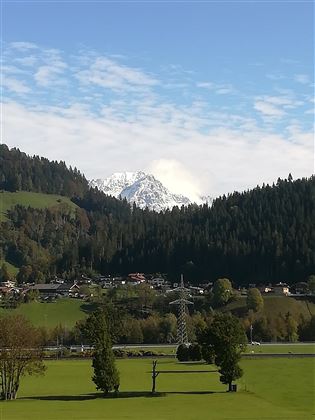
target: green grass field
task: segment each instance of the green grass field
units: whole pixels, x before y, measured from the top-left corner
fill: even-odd
[[[259,346],[247,345],[246,353],[263,354],[299,354],[304,353],[315,354],[315,344],[296,343],[298,344],[278,343],[280,344],[263,344]]]
[[[271,297],[266,296],[264,299],[264,305],[266,313],[270,314],[274,312],[275,316],[281,313],[284,317],[289,310],[291,314],[297,318],[302,315],[303,317],[308,318],[313,315],[315,315],[315,304],[311,302],[304,299],[297,299],[292,297],[270,296]]]
[[[19,268],[16,267],[3,259],[0,259],[0,266],[2,266],[2,264],[6,264],[7,269],[10,275],[12,276],[16,276],[17,272],[18,274]]]
[[[154,397],[150,397],[151,380],[150,375],[151,359],[121,360],[117,362],[121,377],[120,397],[102,399],[100,393],[95,392],[94,385],[91,381],[91,361],[48,361],[46,376],[37,378],[28,377],[23,380],[18,400],[0,403],[0,420],[61,420],[65,419],[86,420],[106,419],[111,420],[190,420],[237,419],[312,420],[314,412],[314,359],[280,359],[242,360],[245,375],[239,382],[239,393],[226,393],[226,386],[221,384],[215,367],[202,364],[179,364],[171,359],[158,360],[158,370],[206,370],[212,372],[198,373],[160,374],[157,379],[157,390],[161,395]]]
[[[271,318],[277,318],[280,313],[283,317],[289,312],[297,319],[299,319],[301,315],[306,319],[310,318],[313,315],[315,315],[315,304],[310,301],[303,298],[298,299],[293,297],[270,295],[272,296],[265,295],[263,296],[264,302],[264,311],[267,316]],[[223,312],[231,312],[237,316],[242,316],[246,315],[247,311],[246,304],[246,297],[242,296],[233,301],[220,309]]]
[[[17,313],[24,315],[28,319],[36,326],[54,327],[59,324],[61,324],[65,327],[69,328],[74,326],[77,321],[84,318],[91,308],[89,305],[82,300],[78,299],[62,298],[53,303],[48,303],[34,302],[26,304],[21,304],[18,308],[13,310],[0,308],[0,314]]]
[[[0,191],[0,222],[6,220],[6,212],[11,208],[18,204],[28,207],[38,208],[59,207],[65,204],[74,210],[77,207],[69,198],[57,195],[44,194],[40,193],[22,191],[16,192],[12,192]]]
[[[300,354],[302,353],[315,354],[315,343],[299,343],[295,344],[283,343],[278,344],[263,344],[259,346],[253,345],[255,346],[249,345],[247,346],[246,353],[263,354]],[[129,346],[125,347],[134,350],[149,350],[164,353],[168,355],[176,355],[176,345],[168,346],[155,346],[153,345],[149,348],[145,346],[138,345],[136,346]]]

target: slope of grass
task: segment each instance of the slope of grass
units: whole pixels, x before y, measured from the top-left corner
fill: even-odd
[[[288,311],[297,319],[302,315],[304,318],[308,318],[312,315],[315,315],[315,303],[310,302],[303,298],[298,299],[291,297],[272,296],[268,297],[268,296],[264,298],[264,305],[266,313],[270,314],[274,314],[274,316],[278,316],[281,313],[284,317]]]
[[[263,295],[264,303],[264,312],[267,317],[271,318],[276,318],[280,315],[285,316],[289,311],[297,321],[300,319],[301,315],[306,319],[310,319],[311,315],[315,315],[315,304],[303,297],[299,298],[290,297],[284,296],[277,296],[273,295],[269,296]],[[236,299],[236,300],[219,309],[223,312],[227,312],[231,311],[234,315],[239,316],[245,316],[247,313],[246,301],[246,297],[240,297]]]
[[[39,209],[51,207],[60,207],[64,205],[70,206],[73,210],[77,207],[69,198],[57,195],[44,194],[40,193],[22,191],[16,192],[12,192],[0,191],[0,222],[6,220],[7,217],[6,214],[8,210],[18,204],[27,207],[39,208]]]
[[[0,404],[1,418],[7,420],[44,420],[67,419],[86,420],[90,419],[127,420],[137,420],[148,419],[152,420],[247,419],[256,420],[260,419],[311,420],[313,410],[313,377],[314,361],[309,359],[249,360],[241,362],[246,374],[239,383],[239,393],[225,393],[226,387],[220,383],[218,374],[214,366],[195,364],[177,364],[173,359],[158,360],[158,370],[167,371],[179,370],[183,371],[200,370],[213,371],[204,373],[173,373],[160,374],[157,379],[157,391],[163,393],[152,398],[149,393],[151,386],[151,360],[121,360],[117,362],[121,377],[120,398],[100,398],[101,394],[96,392],[92,380],[91,361],[52,361],[47,363],[48,368],[45,376],[40,378],[30,377],[23,379],[18,400]]]
[[[53,303],[46,303],[34,302],[26,304],[21,304],[18,308],[13,310],[0,308],[0,314],[7,314],[16,313],[24,315],[28,319],[36,326],[45,326],[51,328],[59,324],[63,325],[65,327],[70,328],[74,326],[77,321],[84,318],[90,310],[89,306],[84,301],[77,299],[63,298],[65,299],[60,299]]]
[[[2,264],[5,264],[10,275],[12,276],[16,276],[17,272],[18,274],[19,269],[5,260],[4,259],[0,259],[0,266],[2,266]]]

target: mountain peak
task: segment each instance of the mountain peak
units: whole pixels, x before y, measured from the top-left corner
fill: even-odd
[[[140,208],[146,208],[159,212],[177,206],[188,205],[192,203],[188,198],[182,195],[172,193],[158,180],[151,174],[147,174],[142,171],[135,172],[118,172],[103,180],[101,179],[92,180],[88,183],[91,187],[95,187],[107,194],[119,198],[126,198],[131,204],[135,203]]]

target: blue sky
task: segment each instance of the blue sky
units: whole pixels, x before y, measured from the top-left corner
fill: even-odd
[[[89,178],[104,177],[116,171],[144,169],[152,172],[173,190],[195,197],[200,193],[215,195],[248,188],[264,182],[271,182],[292,172],[294,177],[309,176],[314,170],[313,124],[314,112],[314,61],[313,50],[314,14],[312,2],[249,2],[20,2],[4,1],[2,8],[3,37],[3,141],[12,146],[17,146],[31,154],[41,154],[53,159],[61,159],[79,167]]]

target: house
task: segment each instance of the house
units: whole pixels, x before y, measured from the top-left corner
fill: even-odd
[[[66,283],[60,284],[57,290],[57,293],[62,295],[64,296],[68,296],[72,297],[77,296],[80,290],[80,286],[75,282],[73,283]]]
[[[262,285],[264,286],[259,286],[259,288],[258,288],[261,293],[269,293],[273,291],[273,289],[270,285],[268,286]]]
[[[289,286],[285,283],[280,282],[274,286],[273,285],[273,290],[276,295],[286,295],[286,296],[290,295],[290,293]]]
[[[16,283],[10,280],[2,282],[0,284],[1,287],[6,287],[11,288],[15,287],[16,284],[14,284]]]
[[[126,279],[124,277],[118,276],[120,277],[113,277],[112,279],[114,288],[115,287],[122,286],[126,284]]]
[[[130,282],[138,284],[142,283],[146,281],[146,279],[143,273],[129,273],[128,276],[127,281]]]
[[[204,293],[204,289],[202,287],[190,286],[189,288],[191,295],[203,295]]]
[[[154,287],[162,287],[165,283],[165,279],[164,279],[161,277],[156,277],[154,278],[153,278],[149,280],[148,279],[148,283]]]
[[[307,282],[299,282],[295,284],[294,283],[293,287],[292,287],[295,293],[295,294],[300,295],[307,295],[309,292],[309,287]]]
[[[93,283],[92,279],[84,275],[82,275],[79,282],[81,283],[79,284],[84,284],[91,285]]]
[[[53,284],[36,284],[30,287],[30,290],[38,291],[40,295],[51,296],[53,296],[57,294],[58,293],[57,291],[61,284],[55,283]]]
[[[75,296],[75,294],[79,292],[79,286],[75,283],[55,283],[53,284],[36,284],[30,287],[30,290],[36,290],[41,294],[39,295],[52,296],[60,295],[67,296]]]
[[[52,283],[58,283],[60,284],[65,282],[64,279],[59,278],[56,276],[49,282]]]

